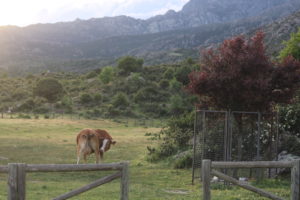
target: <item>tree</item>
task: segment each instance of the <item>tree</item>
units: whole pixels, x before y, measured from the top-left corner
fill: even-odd
[[[42,97],[48,100],[48,102],[53,103],[55,102],[63,96],[64,90],[62,85],[58,80],[51,78],[46,78],[37,82],[37,83],[33,91],[34,95],[41,97]]]
[[[296,90],[299,86],[300,76],[300,62],[289,56],[280,63],[272,63],[270,59],[266,56],[263,41],[265,35],[261,32],[257,32],[255,36],[247,40],[244,37],[240,36],[224,41],[216,51],[211,50],[206,50],[202,52],[202,65],[199,71],[192,72],[189,77],[190,81],[188,88],[191,92],[199,96],[202,106],[208,107],[210,106],[219,109],[246,111],[268,111],[272,109],[272,105],[279,103],[289,103],[294,95]],[[238,124],[239,133],[238,140],[238,159],[241,159],[242,133],[242,115],[234,115]]]
[[[179,92],[177,91],[181,91],[183,86],[181,82],[179,82],[175,77],[171,80],[170,81],[170,88],[174,91]]]
[[[226,40],[222,44],[217,51],[209,50],[203,51],[202,56],[202,66],[200,70],[192,72],[189,76],[190,82],[188,88],[191,92],[197,94],[200,98],[202,105],[211,106],[219,109],[253,111],[269,111],[274,103],[289,103],[299,85],[300,77],[299,72],[300,66],[300,62],[291,57],[287,57],[280,63],[272,63],[269,58],[265,55],[265,50],[263,42],[264,34],[258,31],[255,36],[248,40],[241,36],[238,36],[232,39]]]
[[[114,97],[113,95],[112,101],[112,105],[117,108],[125,108],[130,105],[128,98],[126,94],[122,92],[118,92]]]
[[[114,68],[110,66],[106,66],[108,67],[104,67],[101,72],[99,76],[100,80],[105,84],[106,84],[113,80],[114,72]]]
[[[180,95],[176,94],[176,95],[171,96],[170,101],[170,107],[169,107],[171,115],[172,114],[177,115],[181,113],[184,113],[185,111],[185,107],[183,99]]]
[[[171,68],[169,68],[164,72],[163,77],[164,78],[169,80],[172,79],[174,76],[174,70]]]
[[[80,103],[83,105],[90,105],[93,101],[93,97],[88,93],[84,93],[80,95]]]
[[[300,60],[300,28],[298,28],[298,32],[297,33],[293,33],[292,32],[291,37],[288,41],[284,41],[285,48],[282,50],[281,51],[279,55],[279,58],[282,60],[288,56],[290,55],[294,57],[295,59]]]
[[[130,56],[128,56],[121,58],[118,62],[117,67],[119,70],[119,74],[122,75],[128,75],[132,72],[139,72],[142,68],[143,64],[143,60],[142,59],[138,59]]]
[[[282,125],[281,127],[286,134],[282,142],[284,145],[284,150],[288,150],[288,152],[295,154],[300,154],[300,144],[299,140],[300,136],[300,87],[297,92],[296,99],[295,97],[293,103],[287,106],[281,106],[279,109],[279,113]],[[279,55],[280,60],[286,59],[287,57],[292,56],[300,62],[300,27],[297,33],[292,33],[290,39],[284,42],[285,47],[281,51]],[[289,78],[288,76],[283,78]]]

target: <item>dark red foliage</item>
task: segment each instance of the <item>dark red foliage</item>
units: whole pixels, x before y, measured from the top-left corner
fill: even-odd
[[[273,103],[288,102],[293,95],[300,78],[295,72],[300,69],[300,63],[290,58],[286,59],[282,64],[275,66],[266,55],[263,42],[264,34],[259,31],[255,36],[248,40],[242,36],[238,36],[232,39],[226,40],[223,43],[216,51],[206,50],[202,52],[201,70],[197,72],[192,72],[189,76],[190,81],[188,88],[191,92],[199,95],[202,104],[210,106],[219,109],[253,111],[267,111]]]
[[[284,59],[282,63],[278,63],[278,67],[274,68],[272,75],[272,97],[274,102],[287,103],[292,103],[290,102],[295,94],[296,91],[300,89],[299,87],[300,77],[300,62],[291,56],[289,56]]]

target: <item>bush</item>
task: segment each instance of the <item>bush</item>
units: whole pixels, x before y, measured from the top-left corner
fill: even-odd
[[[122,92],[117,93],[113,98],[112,101],[112,105],[117,108],[127,108],[125,107],[129,106],[129,102],[128,98],[126,94]]]
[[[162,79],[159,83],[160,88],[165,89],[167,89],[168,88],[170,84],[168,80],[166,79]]]
[[[181,151],[185,151],[187,149],[192,148],[192,143],[191,145],[190,141],[193,136],[194,118],[194,113],[192,112],[193,113],[184,114],[180,116],[175,117],[168,121],[167,127],[160,131],[160,133],[156,135],[156,139],[158,140],[162,140],[162,142],[158,147],[158,148],[147,147],[147,148],[149,152],[149,160],[153,161],[160,160],[173,155]]]
[[[87,93],[83,93],[85,94],[81,94],[80,99],[80,103],[83,105],[87,105],[92,103],[93,101],[93,99],[91,95]]]
[[[144,113],[152,114],[154,116],[165,116],[167,114],[167,110],[164,105],[162,105],[154,103],[144,103],[140,105],[140,110]]]
[[[125,56],[127,57],[120,58],[118,61],[117,67],[120,75],[128,75],[132,72],[137,72],[142,70],[143,62],[143,60],[141,59],[133,58],[135,57]]]
[[[34,108],[33,112],[36,113],[40,114],[44,114],[50,112],[50,109],[49,108],[44,106],[42,106]]]
[[[24,119],[31,119],[31,116],[30,115],[21,113],[22,114],[19,114],[17,118]]]
[[[96,94],[95,94],[93,99],[95,104],[97,105],[101,104],[102,100],[102,95],[98,93]]]
[[[181,153],[176,155],[175,157],[174,155],[175,159],[174,164],[174,168],[181,169],[186,168],[190,168],[192,167],[193,157],[192,152],[191,150],[187,150],[189,151],[181,152]]]

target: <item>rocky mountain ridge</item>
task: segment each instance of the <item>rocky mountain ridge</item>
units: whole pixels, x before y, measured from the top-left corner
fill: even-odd
[[[170,11],[163,15],[156,16],[145,20],[135,19],[131,17],[123,16],[84,20],[77,20],[73,22],[64,22],[52,24],[37,24],[22,28],[18,27],[0,27],[0,67],[12,71],[39,71],[47,69],[60,70],[85,71],[114,63],[117,58],[126,55],[140,56],[145,59],[145,64],[156,64],[168,62],[175,62],[188,56],[197,58],[199,49],[220,42],[229,37],[251,31],[286,16],[295,11],[300,9],[300,1],[296,0],[202,0],[191,0],[178,12]],[[76,63],[91,63],[86,68]],[[286,36],[290,31],[285,31]],[[274,22],[281,24],[283,22]]]

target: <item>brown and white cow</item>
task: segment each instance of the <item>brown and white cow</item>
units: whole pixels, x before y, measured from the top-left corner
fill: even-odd
[[[86,159],[89,154],[95,153],[96,161],[96,163],[100,163],[98,162],[103,159],[103,154],[110,149],[111,144],[115,144],[116,143],[108,133],[107,131],[99,129],[93,130],[95,129],[83,129],[78,133],[76,141],[77,143],[77,164],[79,164],[80,157],[83,155],[83,157],[86,164]]]

